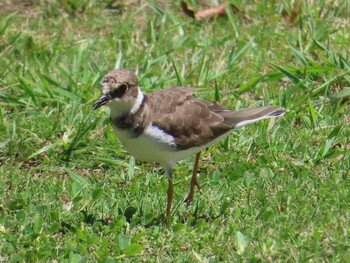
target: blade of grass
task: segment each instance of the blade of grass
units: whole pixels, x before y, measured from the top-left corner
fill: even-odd
[[[180,71],[179,70],[177,62],[176,63],[175,59],[172,59],[172,63],[175,70],[176,75],[178,83],[178,85],[183,86],[184,84],[184,80],[182,76]]]
[[[82,186],[87,187],[91,186],[91,183],[89,182],[81,176],[74,172],[70,169],[66,167],[64,169],[71,178]]]
[[[234,13],[233,13],[232,9],[229,4],[226,4],[226,5],[225,9],[231,25],[235,33],[235,37],[238,38],[240,37],[240,30],[239,26],[237,22],[237,20]]]

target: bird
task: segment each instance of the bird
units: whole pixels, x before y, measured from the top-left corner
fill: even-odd
[[[195,89],[175,86],[148,93],[144,93],[140,88],[138,78],[134,72],[128,69],[117,69],[109,72],[102,78],[100,85],[102,94],[96,101],[93,106],[95,110],[103,106],[109,107],[111,125],[118,140],[128,153],[140,161],[153,162],[159,163],[166,172],[168,181],[166,216],[170,216],[174,191],[173,184],[173,168],[177,162],[195,155],[195,161],[190,184],[190,191],[185,201],[188,205],[193,201],[195,186],[200,194],[203,190],[197,180],[197,173],[201,151],[213,145],[226,137],[235,130],[251,123],[265,119],[279,117],[285,114],[287,110],[279,106],[268,106],[244,109],[236,111],[231,110],[217,104],[200,98],[194,97]]]

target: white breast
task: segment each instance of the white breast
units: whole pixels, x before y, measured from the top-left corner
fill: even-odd
[[[135,137],[129,130],[125,129],[120,129],[113,125],[112,125],[117,137],[121,143],[124,148],[133,156],[137,159],[144,161],[160,162],[164,161],[167,157],[167,153],[174,151],[174,138],[170,135],[165,133],[153,125],[149,125],[140,136]]]
[[[125,129],[120,129],[113,125],[112,125],[117,137],[121,143],[124,148],[133,156],[137,159],[143,161],[157,162],[163,165],[164,164],[172,165],[179,161],[191,156],[205,148],[207,146],[191,148],[186,150],[181,151],[177,151],[175,146],[174,137],[164,132],[154,125],[150,124],[139,137],[134,137],[132,133]]]

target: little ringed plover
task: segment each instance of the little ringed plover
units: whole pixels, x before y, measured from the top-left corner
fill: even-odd
[[[173,167],[179,161],[191,156],[196,155],[195,163],[190,184],[190,191],[185,201],[189,205],[193,200],[195,186],[201,194],[202,190],[197,180],[197,172],[200,152],[206,148],[216,143],[227,136],[234,130],[246,125],[257,121],[284,115],[287,111],[279,106],[251,108],[236,111],[232,111],[215,103],[193,97],[194,89],[179,87],[172,87],[145,94],[140,89],[137,76],[131,71],[126,69],[120,69],[109,72],[101,81],[102,96],[94,103],[94,109],[107,105],[110,109],[110,121],[117,137],[124,148],[133,156],[139,160],[159,163],[166,171],[168,178],[168,199],[166,214],[170,216],[173,193]]]

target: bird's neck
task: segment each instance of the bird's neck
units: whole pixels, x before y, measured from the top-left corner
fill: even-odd
[[[142,104],[143,104],[145,97],[143,93],[139,87],[138,86],[136,98],[134,97],[130,97],[132,98],[111,102],[109,106],[110,110],[110,117],[112,120],[115,119],[124,118],[129,115],[131,114],[135,114],[136,112],[140,110]]]
[[[147,95],[140,93],[139,92],[134,104],[130,108],[129,106],[129,111],[124,111],[124,115],[122,110],[118,109],[118,112],[116,108],[111,109],[110,119],[113,127],[119,130],[129,130],[130,136],[135,137],[139,136],[148,125],[150,121],[149,116],[149,111],[147,103],[148,99]]]

